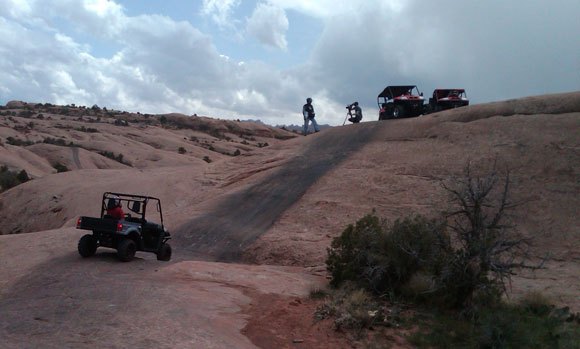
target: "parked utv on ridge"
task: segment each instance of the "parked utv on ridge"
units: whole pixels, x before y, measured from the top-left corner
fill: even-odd
[[[379,120],[384,120],[388,119],[418,116],[424,113],[424,99],[423,94],[419,92],[418,88],[414,85],[406,85],[404,86],[388,86],[377,96],[377,102],[380,110],[379,115]]]
[[[78,241],[78,252],[83,257],[89,257],[95,254],[98,247],[106,247],[116,249],[120,260],[126,262],[132,260],[137,251],[156,253],[158,260],[167,261],[171,260],[172,248],[167,242],[170,238],[170,233],[164,228],[160,199],[152,197],[138,195],[107,192],[103,194],[101,206],[101,213],[99,218],[82,216],[77,220],[77,229],[91,230],[93,234],[86,234]],[[149,208],[158,213],[160,220],[160,224],[145,220]],[[110,214],[116,209],[122,212],[123,206],[135,215],[128,213],[119,218]]]
[[[443,110],[461,107],[469,105],[469,101],[467,98],[466,93],[464,89],[435,89],[431,98],[429,98],[429,102],[426,106],[425,114],[426,113],[438,112]]]

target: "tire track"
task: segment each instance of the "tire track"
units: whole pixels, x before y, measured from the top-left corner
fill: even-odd
[[[300,199],[311,186],[328,172],[362,147],[371,139],[378,127],[378,123],[363,123],[349,128],[347,133],[344,128],[330,129],[311,137],[316,137],[302,152],[277,170],[263,181],[254,185],[247,189],[228,195],[213,207],[210,212],[195,218],[179,227],[173,235],[177,249],[183,250],[200,258],[222,261],[239,261],[243,250],[269,229],[282,214]]]
[[[73,161],[77,167],[77,169],[82,169],[82,168],[79,157],[79,151],[78,147],[71,147]]]

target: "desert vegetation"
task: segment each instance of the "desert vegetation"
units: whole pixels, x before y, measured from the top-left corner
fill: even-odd
[[[516,205],[510,198],[510,172],[506,169],[501,175],[495,164],[485,175],[477,175],[469,163],[464,170],[463,176],[443,185],[450,198],[450,208],[441,217],[429,218],[419,215],[413,215],[390,222],[382,219],[374,212],[349,225],[332,243],[328,251],[326,263],[334,290],[315,315],[319,318],[333,317],[337,329],[349,328],[360,337],[366,328],[404,326],[414,329],[408,339],[415,345],[422,347],[508,348],[515,347],[543,348],[548,347],[571,348],[580,340],[579,317],[564,308],[556,308],[542,295],[530,295],[519,302],[506,301],[510,277],[523,268],[536,269],[543,267],[542,260],[532,260],[527,253],[530,240],[523,237],[510,221],[510,212]]]
[[[100,151],[99,154],[103,156],[116,161],[122,164],[124,164],[130,166],[131,166],[131,163],[125,160],[124,159],[124,155],[120,153],[118,154],[113,153],[115,152],[105,151]]]
[[[20,184],[26,182],[31,179],[30,178],[25,170],[17,171],[11,171],[7,166],[3,165],[0,169],[0,190],[3,191],[7,190]]]

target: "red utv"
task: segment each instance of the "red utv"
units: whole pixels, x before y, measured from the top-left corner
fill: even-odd
[[[423,94],[419,92],[418,88],[414,85],[408,85],[404,86],[388,86],[377,96],[377,102],[380,109],[379,116],[379,120],[384,120],[393,118],[397,118],[417,116],[423,114],[424,108],[424,101]]]
[[[426,108],[428,113],[431,112],[436,112],[448,109],[456,108],[469,105],[469,100],[468,100],[464,89],[434,89],[432,98],[429,98],[429,103]]]

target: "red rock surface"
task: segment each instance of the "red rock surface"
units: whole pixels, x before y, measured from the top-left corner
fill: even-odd
[[[391,220],[411,213],[436,214],[445,209],[448,201],[440,184],[460,175],[467,161],[489,164],[495,159],[512,170],[514,200],[526,202],[513,213],[521,233],[536,240],[532,251],[536,257],[549,256],[546,269],[514,276],[511,294],[514,298],[529,290],[541,290],[555,302],[580,312],[580,263],[579,185],[580,171],[580,92],[534,97],[467,107],[415,118],[364,123],[329,129],[314,135],[291,139],[259,138],[237,158],[212,152],[190,139],[195,134],[230,152],[242,145],[243,137],[227,142],[190,129],[90,124],[54,114],[60,125],[35,118],[33,129],[16,128],[32,119],[0,117],[0,162],[14,169],[26,169],[35,179],[0,194],[0,228],[4,234],[0,238],[0,335],[7,347],[60,347],[267,348],[339,348],[360,345],[333,331],[331,322],[312,322],[316,302],[308,297],[310,291],[326,284],[324,262],[329,242],[349,224],[373,210]],[[103,191],[138,193],[160,197],[167,227],[174,233],[174,259],[168,263],[157,262],[154,255],[140,253],[132,263],[118,263],[113,250],[100,249],[93,258],[81,259],[76,252],[76,243],[83,232],[72,228],[78,215],[97,215]],[[5,144],[7,136],[39,140],[48,135],[103,150],[120,150],[133,165],[127,167],[88,150],[42,144],[19,146]],[[62,159],[72,171],[55,174],[51,162]],[[103,128],[97,135],[73,130],[83,125]],[[239,263],[218,263],[226,249]],[[187,147],[186,155],[176,152],[179,146]],[[271,132],[258,125],[262,137]],[[257,142],[269,142],[268,147],[256,147]],[[201,159],[210,155],[214,161],[209,164]],[[400,339],[392,345],[406,346]]]

